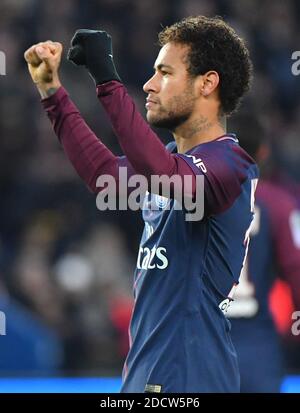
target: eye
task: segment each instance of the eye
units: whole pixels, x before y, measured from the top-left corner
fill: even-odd
[[[161,74],[164,76],[168,75],[170,73],[164,70],[161,70]]]

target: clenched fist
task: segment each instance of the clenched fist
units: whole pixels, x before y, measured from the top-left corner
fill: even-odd
[[[23,54],[28,64],[28,69],[33,81],[37,85],[42,97],[47,97],[49,90],[57,90],[61,85],[58,74],[62,53],[62,45],[57,42],[48,41],[46,42],[42,42],[32,46]]]

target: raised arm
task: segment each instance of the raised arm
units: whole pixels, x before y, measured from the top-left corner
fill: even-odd
[[[103,144],[91,130],[83,119],[77,108],[71,100],[60,82],[58,73],[62,52],[62,44],[48,41],[33,46],[26,51],[24,56],[28,64],[28,68],[33,81],[36,85],[42,98],[43,105],[53,126],[55,132],[64,149],[65,153],[80,176],[86,183],[93,192],[99,192],[102,188],[96,186],[97,178],[102,175],[108,174],[118,179],[118,171],[120,166],[128,167],[128,177],[133,173],[133,169],[124,157],[117,157]]]

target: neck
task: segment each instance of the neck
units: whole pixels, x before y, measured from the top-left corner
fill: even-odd
[[[177,145],[177,149],[178,153],[184,153],[196,146],[202,143],[208,142],[216,139],[226,133],[226,117],[211,119],[203,115],[198,115],[197,118],[188,120],[188,121],[178,127],[173,133],[173,135]]]

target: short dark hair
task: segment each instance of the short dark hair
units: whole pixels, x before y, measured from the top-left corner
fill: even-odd
[[[211,70],[216,71],[220,77],[219,92],[222,114],[229,116],[237,109],[244,94],[249,90],[252,76],[252,64],[250,59],[249,52],[244,42],[236,33],[233,28],[223,21],[221,17],[208,18],[204,16],[198,16],[196,17],[188,17],[170,26],[163,29],[158,35],[160,47],[170,42],[187,45],[190,47],[188,55],[188,73],[193,77],[203,74]]]

